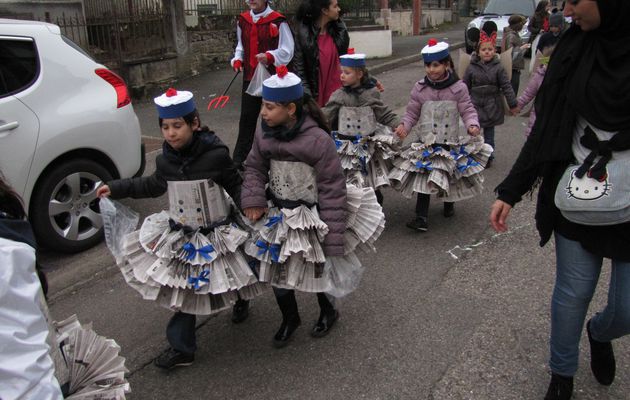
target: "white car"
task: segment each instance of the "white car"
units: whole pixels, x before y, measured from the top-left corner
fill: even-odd
[[[465,34],[465,39],[466,51],[470,54],[473,50],[473,44],[470,40],[467,33],[469,29],[474,28],[481,29],[486,22],[491,21],[497,25],[497,47],[500,48],[503,40],[503,31],[508,25],[508,20],[511,15],[518,14],[528,18],[519,34],[525,43],[529,40],[530,33],[527,28],[529,21],[529,17],[533,15],[538,0],[489,0],[484,7],[483,11],[475,10],[477,17],[468,24]]]
[[[97,188],[103,181],[140,175],[144,169],[144,148],[141,143],[141,130],[124,81],[109,69],[93,60],[74,43],[62,35],[58,26],[41,22],[0,19],[0,170],[8,182],[23,198],[39,244],[56,251],[71,252],[81,251],[98,243],[102,237],[102,223],[95,194]]]

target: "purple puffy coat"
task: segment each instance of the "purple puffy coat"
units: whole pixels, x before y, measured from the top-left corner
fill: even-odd
[[[416,82],[412,89],[406,111],[401,121],[407,133],[410,133],[412,128],[416,125],[421,114],[421,109],[423,104],[428,101],[441,101],[445,100],[454,101],[457,103],[459,113],[463,120],[467,129],[473,126],[479,127],[478,115],[471,101],[467,87],[461,80],[444,89],[436,89],[426,85],[423,78],[423,80]]]
[[[318,192],[318,208],[321,219],[328,225],[329,231],[324,240],[323,247],[325,254],[329,256],[344,256],[344,250],[343,234],[345,229],[346,182],[334,141],[330,135],[320,128],[310,116],[306,116],[299,133],[295,138],[289,141],[282,141],[269,137],[264,138],[260,123],[257,128],[252,148],[245,162],[244,180],[241,189],[241,207],[244,209],[252,207],[267,207],[267,199],[265,189],[269,179],[270,160],[304,162],[315,169]]]
[[[540,65],[533,73],[527,86],[524,91],[518,99],[518,108],[521,110],[535,98],[544,78],[546,71],[546,65]],[[535,107],[532,107],[530,112],[528,124],[526,131],[526,135],[529,136],[536,119]]]

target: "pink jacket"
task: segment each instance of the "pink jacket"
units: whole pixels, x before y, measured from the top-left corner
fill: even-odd
[[[329,227],[329,232],[324,239],[323,248],[326,256],[340,256],[344,254],[344,246],[346,187],[345,178],[337,152],[334,141],[331,136],[321,129],[311,117],[307,116],[302,124],[300,132],[296,137],[289,141],[282,141],[269,137],[264,137],[259,123],[256,131],[252,148],[245,162],[244,180],[241,189],[241,205],[243,209],[253,207],[267,207],[266,185],[269,179],[268,173],[271,159],[283,161],[297,161],[305,163],[315,168],[318,192],[318,206],[320,217]]]
[[[408,134],[416,124],[421,114],[421,109],[423,104],[428,101],[441,101],[448,100],[457,102],[458,106],[458,110],[467,129],[472,126],[479,126],[478,115],[471,101],[466,84],[460,80],[448,87],[443,89],[435,89],[425,84],[424,79],[415,83],[410,95],[410,99],[404,116],[401,121]]]
[[[522,109],[535,98],[544,78],[546,71],[546,65],[540,65],[534,72],[527,86],[524,91],[518,99],[518,108]],[[536,119],[535,107],[532,107],[530,113],[528,124],[526,131],[526,135],[529,136]]]

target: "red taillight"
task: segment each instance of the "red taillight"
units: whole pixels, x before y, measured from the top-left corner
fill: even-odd
[[[117,108],[123,107],[131,103],[131,99],[128,92],[126,85],[123,79],[119,76],[110,70],[103,68],[95,69],[95,73],[114,87],[117,95]]]

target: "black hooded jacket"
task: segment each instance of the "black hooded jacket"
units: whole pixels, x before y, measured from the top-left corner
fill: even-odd
[[[511,205],[520,201],[522,196],[539,184],[536,212],[536,224],[543,245],[548,241],[554,231],[571,240],[580,242],[587,251],[603,257],[630,262],[630,223],[607,226],[589,226],[572,223],[564,218],[554,203],[554,194],[563,172],[574,160],[572,149],[573,132],[579,115],[598,128],[609,131],[618,131],[618,135],[630,136],[630,30],[626,17],[630,11],[630,2],[623,0],[597,0],[601,18],[601,27],[587,33],[574,24],[561,38],[552,56],[544,79],[535,101],[537,119],[527,140],[509,174],[496,189],[499,199]]]
[[[178,181],[210,179],[223,187],[237,204],[240,204],[240,189],[242,180],[231,160],[228,148],[213,132],[204,127],[199,131],[195,132],[191,143],[179,151],[172,148],[166,141],[163,145],[163,153],[156,158],[156,170],[152,175],[134,178],[115,180],[107,183],[111,191],[111,198],[116,199],[129,197],[136,198],[159,197],[167,191],[167,181]]]
[[[294,69],[297,74],[302,80],[305,92],[316,100],[319,92],[319,53],[318,42],[319,28],[312,24],[300,23],[298,27],[295,39],[295,46],[293,62]],[[328,33],[332,38],[335,45],[340,56],[347,53],[349,45],[349,35],[345,25],[341,20],[328,22],[327,29]]]

